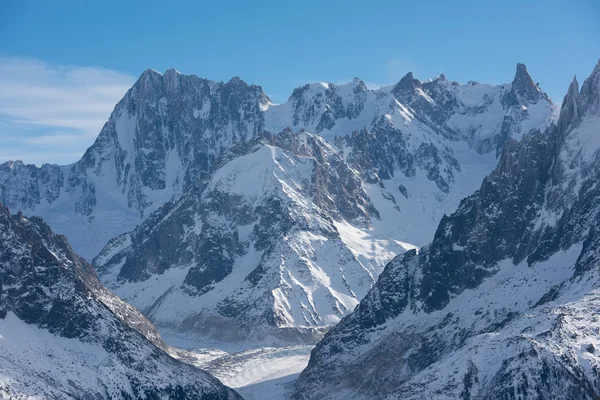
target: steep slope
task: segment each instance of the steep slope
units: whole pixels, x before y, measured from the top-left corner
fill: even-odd
[[[600,275],[597,243],[600,224],[600,69],[600,62],[579,91],[577,81],[572,83],[562,105],[559,120],[545,132],[535,131],[526,134],[520,142],[510,140],[504,148],[498,167],[483,182],[479,190],[463,200],[453,215],[443,217],[430,245],[397,257],[387,266],[376,284],[354,312],[329,332],[312,353],[309,364],[296,383],[295,397],[299,399],[336,398],[374,399],[473,398],[500,399],[512,398],[595,399],[600,396],[599,322],[596,315],[600,309]]]
[[[460,198],[473,191],[486,173],[494,169],[496,147],[484,144],[490,141],[501,147],[502,137],[517,137],[530,126],[545,126],[553,109],[546,95],[536,86],[525,86],[522,73],[531,79],[522,65],[518,66],[515,84],[495,87],[472,84],[464,86],[446,81],[443,77],[422,84],[409,75],[393,88],[365,92],[366,100],[356,94],[365,88],[357,81],[352,82],[354,97],[339,94],[349,91],[348,87],[312,85],[295,92],[285,105],[268,107],[264,118],[272,122],[274,115],[300,125],[304,114],[305,124],[320,126],[313,118],[337,103],[340,110],[324,137],[301,130],[298,134],[289,128],[275,134],[265,132],[226,151],[214,164],[214,171],[198,181],[183,197],[152,214],[140,227],[111,241],[93,262],[106,285],[140,309],[162,328],[190,335],[207,335],[233,339],[274,335],[287,340],[313,340],[353,309],[394,254],[425,244],[442,215],[458,205]],[[331,136],[338,123],[346,127],[372,121],[347,136]],[[482,117],[497,124],[497,132],[479,131],[474,127]],[[376,119],[359,117],[368,108],[354,104],[361,99],[375,108]],[[525,105],[546,110],[530,117]],[[449,127],[459,118],[465,130]],[[472,104],[480,104],[476,109],[463,103],[470,95]],[[290,110],[297,110],[285,118],[281,117]]]
[[[452,210],[461,198],[472,192],[479,180],[495,166],[495,154],[509,137],[518,137],[532,128],[545,127],[551,119],[554,107],[550,100],[533,82],[523,65],[519,64],[512,84],[493,86],[471,82],[465,85],[447,81],[444,76],[422,83],[409,74],[395,86],[369,91],[358,78],[346,85],[312,84],[296,89],[288,101],[281,105],[273,105],[259,86],[248,85],[236,77],[226,83],[218,83],[168,70],[163,76],[152,70],[145,71],[116,107],[94,144],[77,163],[67,166],[45,165],[39,168],[17,162],[0,164],[0,200],[12,209],[43,217],[55,231],[66,234],[75,250],[90,261],[107,241],[119,234],[130,231],[167,201],[176,200],[199,179],[214,172],[214,162],[235,144],[247,142],[263,131],[276,133],[290,127],[297,132],[302,129],[321,135],[347,157],[350,164],[377,186],[365,189],[383,203],[382,207],[394,217],[401,208],[410,219],[427,222],[426,235],[411,236],[412,220],[393,237],[419,245],[424,244],[444,211]],[[400,205],[385,199],[396,199]]]
[[[7,209],[0,204],[0,377],[0,397],[9,399],[45,398],[50,399],[141,399],[154,398],[177,399],[240,399],[237,394],[206,373],[175,360],[163,351],[164,345],[152,324],[135,309],[122,301],[102,286],[90,265],[73,253],[63,236],[56,236],[45,223],[37,217],[26,218],[20,213],[12,217]]]

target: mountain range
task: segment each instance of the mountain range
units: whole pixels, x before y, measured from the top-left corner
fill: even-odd
[[[13,161],[0,166],[0,200],[11,209],[42,217],[55,231],[65,234],[76,251],[94,264],[103,283],[139,309],[161,328],[189,336],[223,336],[223,326],[232,340],[254,337],[313,342],[357,305],[376,280],[384,265],[399,253],[425,245],[441,216],[452,211],[496,165],[497,157],[510,139],[519,139],[532,128],[545,129],[554,118],[556,106],[531,78],[524,65],[518,64],[513,83],[494,86],[472,82],[465,84],[448,81],[444,75],[422,82],[409,73],[395,85],[371,91],[358,78],[344,85],[318,83],[296,88],[286,103],[275,106],[259,87],[234,78],[222,84],[168,70],[164,75],[147,69],[116,107],[97,139],[78,163],[67,166],[45,165],[39,168]]]
[[[26,165],[17,160],[0,165],[0,266],[0,343],[8,343],[0,370],[0,394],[13,399],[42,393],[46,398],[185,398],[232,399],[240,397],[211,376],[174,358],[156,330],[185,338],[262,343],[318,343],[294,387],[295,399],[548,398],[595,399],[600,391],[598,267],[599,197],[600,63],[580,89],[574,79],[559,109],[533,80],[523,64],[518,64],[513,82],[500,85],[449,82],[444,75],[422,82],[409,73],[396,84],[371,91],[359,78],[347,84],[316,83],[297,88],[284,104],[273,104],[260,87],[235,78],[223,84],[171,71],[146,70],[115,108],[92,147],[73,165]]]

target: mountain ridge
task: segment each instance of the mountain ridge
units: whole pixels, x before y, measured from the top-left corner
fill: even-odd
[[[36,398],[40,396],[50,399],[77,399],[82,397],[140,399],[152,396],[165,396],[170,398],[241,399],[236,393],[222,385],[216,378],[174,359],[166,353],[167,347],[152,324],[135,309],[107,290],[99,281],[93,268],[73,252],[63,236],[57,235],[38,217],[25,218],[21,212],[13,216],[0,202],[0,318],[2,353],[0,367],[0,396],[9,399]]]
[[[596,352],[598,324],[597,313],[600,278],[597,266],[598,189],[600,144],[596,138],[600,129],[600,61],[579,91],[576,79],[570,86],[562,105],[559,120],[544,132],[530,131],[518,142],[510,139],[504,148],[497,168],[483,180],[479,190],[462,200],[455,212],[442,218],[430,244],[398,256],[386,266],[377,283],[352,314],[331,330],[312,352],[309,364],[296,383],[295,398],[308,399],[334,393],[340,398],[416,399],[425,397],[469,399],[479,397],[494,399],[517,397],[525,398],[595,399],[600,392],[597,377],[600,370],[600,360]]]
[[[287,102],[274,106],[259,86],[247,84],[238,78],[225,82],[215,82],[168,70],[162,75],[152,70],[146,70],[118,104],[96,140],[77,163],[65,166],[45,164],[38,168],[18,162],[8,162],[0,165],[0,200],[13,209],[44,217],[54,229],[69,236],[76,250],[89,260],[98,254],[103,244],[116,235],[132,229],[165,202],[175,200],[197,179],[210,172],[213,164],[220,155],[234,144],[246,141],[266,130],[275,133],[290,127],[295,130],[305,129],[331,140],[336,136],[348,137],[352,132],[390,124],[407,129],[414,125],[422,125],[419,129],[433,130],[429,135],[442,132],[453,141],[461,136],[482,154],[501,147],[505,139],[521,129],[527,131],[530,126],[510,127],[531,120],[533,128],[546,123],[554,106],[538,87],[536,94],[546,97],[530,110],[517,109],[513,101],[529,101],[512,96],[510,90],[499,94],[486,85],[462,85],[442,79],[447,87],[438,89],[440,79],[422,83],[413,79],[411,84],[429,87],[440,96],[433,95],[445,106],[456,106],[442,101],[446,96],[460,96],[463,114],[446,122],[447,126],[441,130],[429,119],[442,118],[438,106],[429,106],[433,99],[421,89],[407,97],[401,94],[402,80],[393,87],[400,97],[415,101],[413,111],[423,108],[423,112],[412,112],[396,100],[390,89],[369,90],[359,79],[345,85],[311,84],[295,89]],[[494,104],[496,109],[487,113],[495,118],[478,119],[477,112]],[[514,108],[505,122],[503,107]],[[469,86],[478,88],[471,98],[460,93],[470,93]],[[440,177],[439,184],[446,187],[449,177]],[[492,137],[482,137],[476,132],[484,130]],[[511,85],[497,85],[498,91],[502,91]],[[479,108],[472,108],[473,101],[481,103]]]

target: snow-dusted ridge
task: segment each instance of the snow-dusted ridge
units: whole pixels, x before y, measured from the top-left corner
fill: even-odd
[[[12,215],[0,203],[0,397],[8,400],[39,399],[136,399],[161,398],[228,400],[241,399],[236,393],[222,385],[218,380],[200,370],[175,360],[166,352],[167,348],[152,324],[135,309],[107,290],[98,280],[93,268],[71,250],[64,237],[54,234],[42,220],[36,217],[26,218],[22,214]]]

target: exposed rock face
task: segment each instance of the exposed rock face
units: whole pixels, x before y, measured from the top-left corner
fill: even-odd
[[[239,399],[240,397],[208,374],[173,359],[164,350],[165,346],[152,324],[135,309],[108,291],[98,280],[92,267],[74,253],[63,236],[55,235],[45,223],[37,217],[27,218],[20,213],[11,216],[6,207],[0,204],[0,325],[2,352],[0,367],[0,396],[9,399],[42,398],[53,399],[143,399],[154,397],[177,399]]]
[[[596,399],[600,394],[600,361],[596,349],[599,343],[600,275],[597,244],[600,219],[600,139],[600,62],[579,92],[575,80],[563,102],[558,122],[544,132],[534,131],[526,134],[519,143],[511,140],[504,147],[498,166],[483,182],[479,190],[462,201],[454,213],[443,218],[430,244],[395,258],[384,270],[376,284],[354,312],[329,332],[312,353],[309,365],[297,381],[295,395],[297,399],[338,398],[374,399],[471,398],[501,399],[516,398]],[[515,95],[531,98],[529,81],[518,77],[520,88]]]
[[[543,95],[527,71],[525,64],[518,63],[517,66],[517,71],[514,79],[512,83],[511,93],[511,97],[519,99],[523,100],[529,103],[537,103]]]

